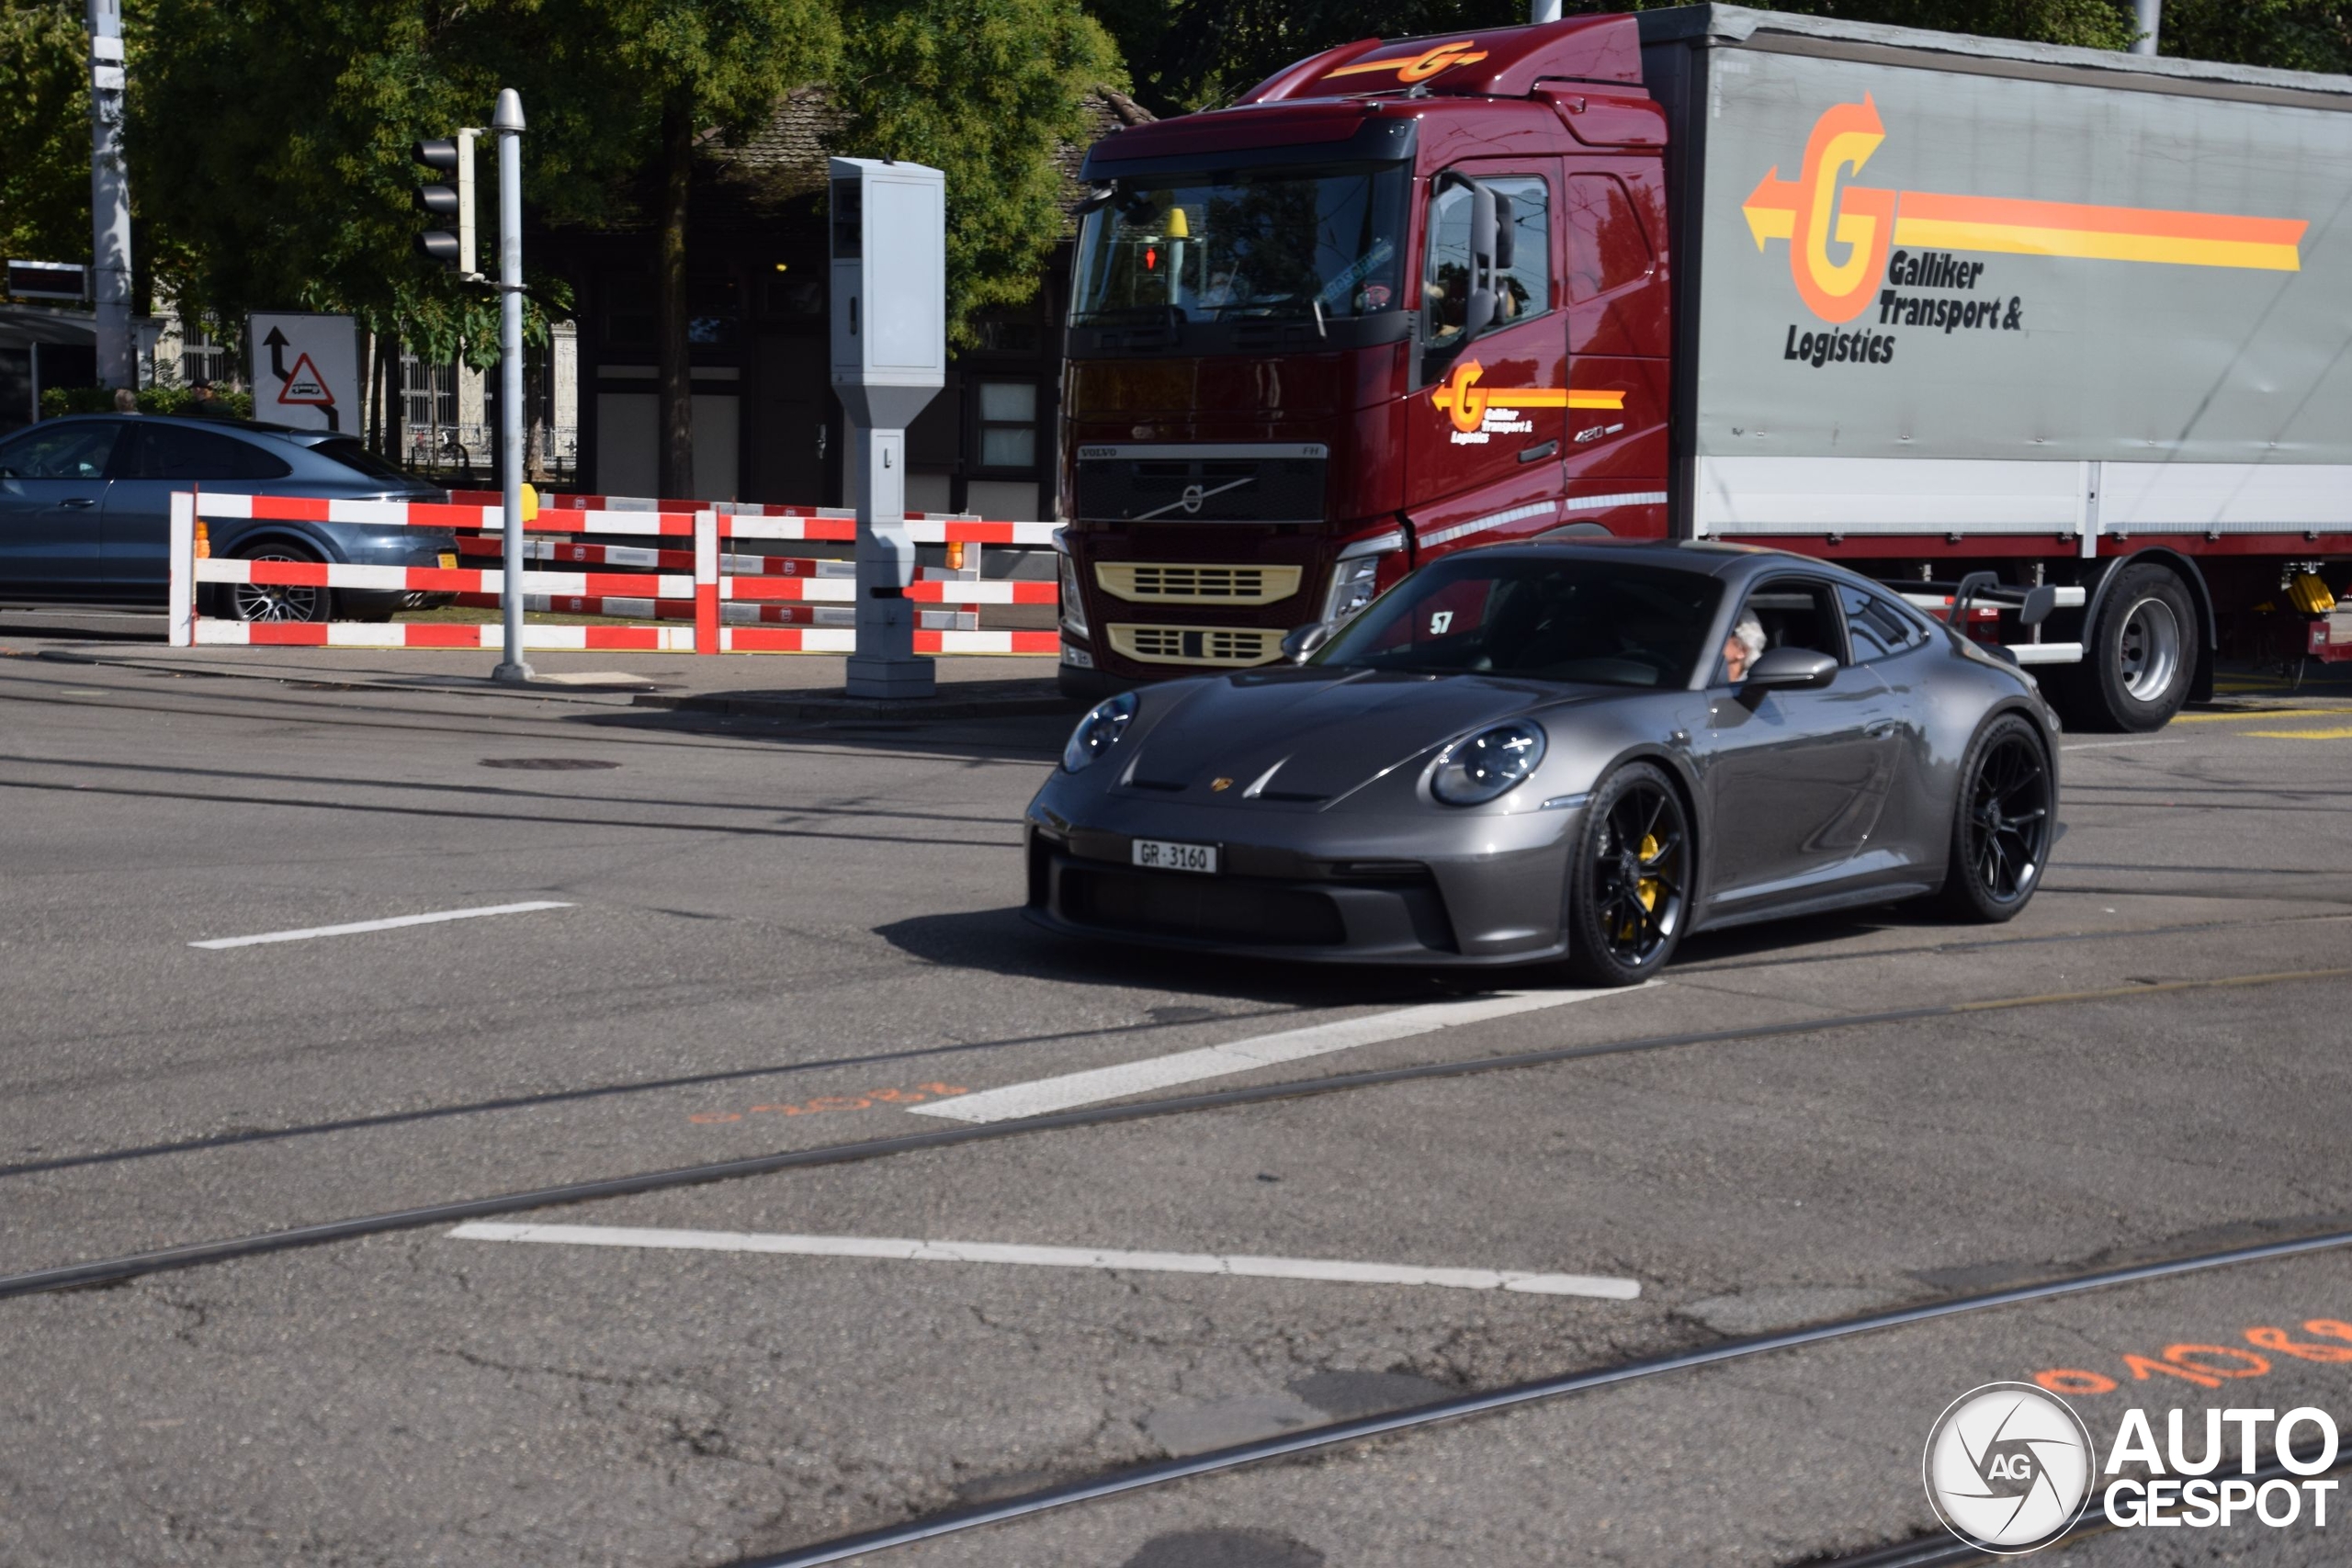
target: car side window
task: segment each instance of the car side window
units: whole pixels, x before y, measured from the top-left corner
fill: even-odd
[[[102,478],[122,426],[115,422],[57,426],[47,430],[37,428],[0,446],[0,479],[95,480]]]
[[[1917,620],[1883,596],[1865,589],[1841,584],[1838,591],[1856,663],[1865,663],[1906,651],[1925,641],[1927,633]]]
[[[291,472],[290,466],[256,446],[228,435],[175,425],[159,423],[140,427],[140,447],[132,468],[136,478],[176,481],[261,480],[286,477]]]
[[[1747,655],[1746,637],[1760,636],[1762,647],[1754,655],[1784,647],[1825,653],[1847,663],[1835,601],[1826,584],[1808,580],[1775,578],[1752,589],[1734,621],[1725,647],[1719,651],[1713,682],[1718,684],[1736,684],[1730,670],[1736,645],[1741,655]]]

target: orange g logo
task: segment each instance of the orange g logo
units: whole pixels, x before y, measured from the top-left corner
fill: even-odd
[[[1472,41],[1464,39],[1436,45],[1413,57],[1400,60],[1396,57],[1346,65],[1327,73],[1325,78],[1394,72],[1399,83],[1408,85],[1421,82],[1459,65],[1473,63],[1487,58],[1487,51],[1476,48]]]
[[[1448,380],[1441,384],[1432,394],[1431,400],[1435,407],[1449,413],[1453,426],[1464,433],[1476,432],[1482,424],[1488,402],[1487,390],[1476,385],[1482,373],[1482,367],[1475,359],[1459,364]]]
[[[1831,106],[1813,124],[1797,179],[1784,180],[1773,165],[1741,205],[1759,253],[1771,239],[1789,243],[1792,277],[1804,303],[1824,321],[1841,323],[1859,317],[1879,292],[1894,246],[1973,253],[2280,271],[2297,271],[2307,220],[2115,207],[1867,186],[1851,183],[1887,137],[1873,99],[1867,93],[1861,103]]]

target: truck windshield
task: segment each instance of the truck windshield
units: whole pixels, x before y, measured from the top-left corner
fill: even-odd
[[[1210,321],[1260,318],[1358,317],[1402,308],[1399,270],[1404,236],[1406,170],[1398,164],[1350,168],[1250,170],[1200,175],[1159,175],[1117,181],[1109,202],[1089,214],[1080,238],[1071,321],[1083,326],[1168,319],[1171,310],[1184,320]]]

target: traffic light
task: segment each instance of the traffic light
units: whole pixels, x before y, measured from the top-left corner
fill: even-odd
[[[453,138],[419,141],[413,145],[415,162],[454,176],[454,183],[425,183],[414,194],[415,208],[437,220],[455,219],[455,230],[431,229],[417,234],[414,243],[418,254],[470,278],[478,273],[474,194],[474,129],[463,129]]]

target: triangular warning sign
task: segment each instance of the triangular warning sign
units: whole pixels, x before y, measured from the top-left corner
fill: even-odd
[[[335,400],[306,352],[299,356],[277,397],[277,401],[284,404],[305,404],[333,406]]]

